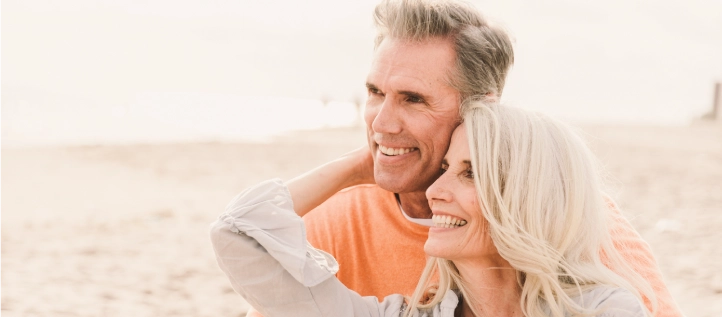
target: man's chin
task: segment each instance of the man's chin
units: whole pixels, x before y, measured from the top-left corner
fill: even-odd
[[[409,192],[418,191],[420,186],[419,187],[418,180],[414,177],[409,177],[409,175],[405,174],[400,175],[392,173],[387,173],[375,171],[375,180],[379,187],[385,190],[396,193],[404,193]]]

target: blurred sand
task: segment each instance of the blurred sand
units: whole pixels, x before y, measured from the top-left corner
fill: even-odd
[[[2,316],[242,316],[247,306],[233,290],[216,264],[207,233],[208,226],[237,192],[261,180],[273,177],[290,178],[325,161],[365,144],[364,131],[355,128],[301,132],[278,138],[271,144],[228,144],[216,143],[160,145],[106,146],[29,149],[2,149]],[[609,172],[612,182],[612,195],[654,250],[669,287],[687,316],[711,317],[722,314],[722,249],[716,245],[722,238],[722,150],[722,124],[698,123],[688,127],[586,127],[590,142]]]

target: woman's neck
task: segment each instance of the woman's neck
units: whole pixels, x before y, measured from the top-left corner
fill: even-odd
[[[516,271],[501,257],[489,259],[487,258],[481,259],[453,261],[463,279],[466,283],[468,293],[467,296],[479,300],[473,301],[464,298],[460,310],[457,310],[457,316],[473,316],[470,305],[475,305],[475,309],[486,316],[523,316],[520,301],[521,289],[517,281]]]

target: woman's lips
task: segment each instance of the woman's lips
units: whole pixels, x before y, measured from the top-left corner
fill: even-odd
[[[432,215],[432,221],[435,227],[440,228],[455,228],[460,227],[466,225],[467,221],[461,218],[449,215]]]

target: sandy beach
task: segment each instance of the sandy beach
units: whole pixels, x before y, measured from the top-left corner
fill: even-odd
[[[248,306],[233,290],[216,263],[208,238],[208,227],[232,197],[247,186],[272,177],[287,179],[357,147],[365,145],[364,131],[360,127],[294,133],[265,144],[224,143],[104,146],[2,149],[2,316],[243,316]],[[687,316],[709,317],[722,315],[722,250],[717,243],[722,240],[722,148],[722,123],[700,122],[684,127],[588,126],[583,128],[593,148],[606,168],[611,194],[640,233],[651,245],[670,290]]]

